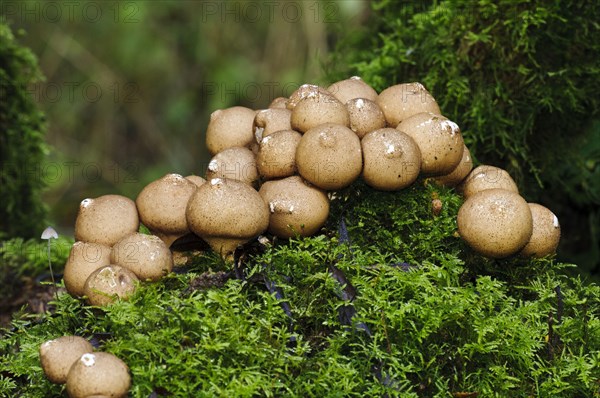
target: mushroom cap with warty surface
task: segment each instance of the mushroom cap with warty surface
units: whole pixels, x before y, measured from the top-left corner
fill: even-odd
[[[544,206],[536,203],[529,203],[533,221],[533,232],[530,239],[520,253],[523,256],[531,256],[536,258],[540,258],[555,253],[560,241],[561,231],[560,225],[558,219],[554,213]]]
[[[421,166],[421,154],[418,146],[410,136],[393,128],[382,128],[366,134],[361,141],[364,162],[362,174],[366,183],[376,189],[390,191],[402,189],[412,184],[418,177]]]
[[[291,130],[291,110],[277,108],[273,109],[269,108],[257,112],[254,122],[254,132],[258,141],[263,138],[277,131],[284,130]]]
[[[347,127],[338,124],[326,123],[315,127],[307,131],[300,140],[296,153],[296,164],[300,175],[306,180],[320,188],[327,190],[335,190],[343,188],[349,185],[358,178],[362,170],[362,154],[360,140],[356,134]]]
[[[189,198],[197,187],[195,183],[184,177],[178,174],[167,174],[161,178],[152,182],[141,190],[136,199],[136,204],[141,222],[154,234],[161,238],[168,247],[178,238],[190,232],[187,223],[185,216],[185,211]]]
[[[259,174],[262,178],[267,179],[281,178],[291,176],[297,172],[295,157],[297,147],[302,137],[301,134],[293,130],[285,130],[275,132],[268,136],[262,138],[258,152],[256,162]]]
[[[409,135],[416,142],[420,149],[422,157],[421,168],[421,172],[426,175],[433,176],[445,175],[453,171],[459,164],[462,158],[465,145],[458,125],[445,117],[438,114],[428,113],[418,113],[403,120],[396,128],[401,131]]]
[[[82,337],[69,335],[70,336],[62,336],[56,339],[46,341],[40,346],[39,353],[41,366],[48,380],[56,384],[65,384],[69,370],[75,361],[77,361],[83,354],[93,352],[93,347],[90,342]]]
[[[422,84],[417,82],[404,83],[391,86],[383,90],[378,96],[376,101],[382,110],[389,126],[397,126],[400,122],[409,117],[419,113],[428,112],[436,114],[441,114],[440,108],[435,100]]]
[[[324,88],[316,85],[310,84],[303,84],[296,89],[289,97],[286,102],[286,109],[293,110],[299,101],[309,96],[314,96],[318,94],[323,94],[332,95]]]
[[[79,241],[74,243],[71,249],[69,257],[66,262],[63,274],[63,278],[66,290],[73,296],[80,297],[84,295],[84,286],[87,279],[94,271],[106,265],[110,264],[111,247],[103,244],[84,242]]]
[[[128,366],[119,358],[112,354],[105,352],[84,353],[73,365],[69,371],[66,383],[66,389],[70,398],[87,398],[93,396],[103,396],[117,398],[126,397],[131,384],[131,379]]]
[[[141,280],[147,280],[156,281],[170,273],[173,267],[173,263],[172,254],[167,245],[158,237],[154,235],[148,235],[140,233],[133,233],[124,238],[114,245],[111,252],[111,260],[112,264],[116,264],[128,269],[134,273]]]
[[[87,302],[91,305],[98,306],[105,306],[110,304],[119,299],[125,300],[134,293],[137,287],[138,279],[134,273],[126,268],[114,264],[110,264],[102,267],[93,272],[86,281],[84,287],[84,293],[87,298]]]
[[[198,188],[190,199],[186,212],[186,216],[191,230],[209,244],[214,251],[220,254],[224,258],[229,258],[238,245],[244,244],[262,233],[267,229],[269,221],[269,207],[256,190],[247,184],[239,181],[221,178],[215,178]]]
[[[336,97],[342,104],[346,104],[349,100],[359,98],[367,99],[375,102],[378,96],[376,91],[359,77],[354,75],[353,77],[333,83],[326,90]]]
[[[480,165],[470,172],[459,187],[464,197],[467,198],[483,190],[498,188],[499,189],[504,189],[512,192],[519,193],[518,187],[508,172],[498,167],[487,165]]]
[[[213,156],[227,148],[239,146],[246,147],[250,147],[255,141],[254,136],[253,125],[256,114],[254,110],[245,107],[237,106],[214,111],[210,117],[206,132],[206,145],[209,153]]]
[[[468,198],[459,209],[457,220],[459,234],[472,249],[485,256],[495,258],[504,258],[517,253],[525,246],[532,236],[533,228],[532,215],[528,204],[521,196],[516,193],[502,189],[489,189],[475,194]]]
[[[332,123],[347,126],[351,125],[348,111],[345,105],[328,92],[318,91],[313,91],[299,101],[293,109],[291,116],[291,129],[301,132],[305,132],[312,128],[325,123]]]
[[[346,107],[348,111],[350,120],[350,128],[356,133],[359,138],[363,138],[366,133],[385,127],[386,123],[383,113],[378,105],[374,102],[370,100],[362,98],[355,98],[346,102]]]
[[[80,205],[75,224],[75,240],[80,241],[103,244],[108,246],[112,246],[122,238],[139,229],[139,221],[138,212],[134,201],[126,197],[119,195],[104,195],[94,199],[88,198],[83,200]]]
[[[216,178],[226,178],[240,181],[252,185],[258,178],[258,173],[255,154],[249,149],[245,147],[232,147],[224,150],[213,156],[208,165],[206,175],[207,181]]]
[[[269,232],[279,237],[286,238],[297,236],[310,236],[319,230],[325,222],[329,213],[329,201],[325,192],[308,184],[299,176],[293,176],[283,179],[265,182],[260,188],[259,193],[268,204],[270,212]]]

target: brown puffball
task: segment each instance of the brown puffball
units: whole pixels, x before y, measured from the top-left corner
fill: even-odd
[[[299,101],[309,96],[315,96],[321,94],[332,95],[324,88],[316,85],[310,84],[303,84],[291,94],[286,103],[286,109],[293,110]]]
[[[359,77],[357,76],[350,77],[351,78],[336,82],[330,85],[327,90],[339,100],[342,104],[346,104],[350,100],[358,98],[367,99],[371,101],[376,101],[378,95],[376,91]]]
[[[462,192],[465,199],[481,191],[494,188],[503,189],[516,193],[519,193],[517,185],[508,173],[504,170],[500,168],[488,165],[480,165],[470,172],[459,187]]]
[[[348,111],[350,120],[350,127],[357,135],[360,139],[369,132],[386,127],[386,122],[383,113],[378,105],[374,102],[370,100],[362,98],[355,98],[346,102],[346,107]]]
[[[253,123],[256,114],[254,110],[244,107],[237,106],[229,108],[215,111],[211,114],[209,123],[206,132],[206,145],[209,152],[213,156],[218,153],[227,148],[239,146],[246,147],[250,147],[254,141]]]
[[[441,114],[440,108],[435,100],[422,84],[417,82],[398,84],[387,88],[380,93],[376,101],[382,110],[389,126],[396,126],[402,121],[409,117],[419,113],[428,112],[436,114]]]
[[[399,190],[412,184],[418,177],[421,165],[421,153],[415,141],[409,135],[392,128],[383,128],[367,133],[363,138],[361,142],[364,162],[362,175],[366,183],[376,189],[388,191]]]
[[[79,241],[74,243],[71,249],[69,257],[66,262],[63,274],[63,278],[66,290],[73,296],[80,297],[84,295],[84,286],[87,279],[94,271],[103,266],[110,264],[110,259],[111,247],[102,244],[83,242]]]
[[[140,280],[148,280],[155,281],[160,279],[171,271],[173,267],[173,261],[171,252],[165,243],[157,236],[138,233],[133,233],[119,241],[112,249],[111,254],[111,262],[126,268],[133,272]]]
[[[210,161],[207,168],[206,177],[208,181],[214,178],[225,178],[237,180],[252,185],[258,178],[258,174],[255,155],[250,149],[243,147],[233,147],[224,150],[215,155]]]
[[[84,293],[87,298],[87,302],[91,305],[98,306],[106,306],[118,299],[126,300],[130,295],[134,293],[137,287],[138,279],[134,273],[126,268],[117,265],[111,264],[102,267],[93,272],[86,281],[84,287]]]
[[[284,130],[291,130],[291,111],[287,109],[280,109],[267,109],[257,112],[254,122],[254,133],[258,141],[259,140],[277,131]]]
[[[316,91],[309,94],[298,102],[292,111],[291,118],[291,129],[301,132],[305,132],[312,128],[325,123],[332,123],[346,126],[350,126],[350,121],[348,111],[345,105],[343,104],[332,95],[326,92]]]
[[[196,234],[206,241],[214,251],[218,253],[224,258],[231,258],[233,252],[238,246],[256,237],[267,229],[269,221],[269,211],[267,205],[257,191],[247,184],[235,180],[215,178],[198,188],[190,199],[186,212],[189,227]]]
[[[529,256],[539,258],[555,253],[560,241],[561,231],[560,225],[558,219],[554,213],[544,206],[534,203],[529,203],[533,221],[533,232],[529,241],[521,251],[521,256]]]
[[[70,398],[87,398],[93,396],[102,396],[119,398],[126,397],[131,384],[131,379],[127,365],[120,359],[112,354],[104,352],[84,353],[73,365],[69,371],[66,383],[66,389]]]
[[[194,183],[178,174],[167,174],[161,178],[152,182],[142,189],[136,199],[136,204],[141,222],[154,234],[163,240],[167,246],[170,246],[175,240],[184,235],[189,233],[185,216],[185,211],[189,198],[197,187]]]
[[[459,234],[472,249],[485,256],[495,258],[503,258],[517,253],[525,246],[532,236],[533,224],[531,211],[526,201],[516,193],[502,189],[490,189],[474,194],[465,201],[459,210],[457,220]]]
[[[206,183],[206,180],[202,177],[195,175],[189,175],[185,177],[187,180],[195,184],[197,187]]]
[[[438,176],[447,174],[454,170],[460,163],[465,145],[459,128],[456,124],[443,116],[431,113],[419,113],[405,119],[398,125],[397,129],[407,134],[413,138],[419,147],[422,155],[421,172],[426,175],[434,176]]]
[[[282,97],[278,97],[274,99],[273,99],[267,108],[272,109],[287,109],[287,106],[288,98]]]
[[[300,176],[294,176],[283,179],[265,182],[261,187],[259,193],[268,204],[270,212],[269,232],[279,237],[286,238],[297,236],[310,236],[319,230],[325,222],[329,213],[329,201],[324,191],[309,185]]]
[[[48,380],[56,384],[64,384],[67,379],[67,375],[73,363],[79,359],[83,354],[93,352],[93,348],[89,341],[81,337],[68,335],[44,342],[40,347],[39,352],[41,366]]]
[[[437,177],[434,179],[437,183],[448,187],[452,187],[456,186],[462,182],[471,171],[473,167],[473,162],[470,153],[469,149],[465,145],[463,151],[462,159],[458,165],[449,173],[445,175]]]
[[[275,132],[261,140],[256,162],[258,171],[261,177],[268,179],[287,177],[296,173],[297,169],[295,159],[295,154],[302,135],[294,130],[284,130]]]
[[[119,195],[105,195],[94,199],[85,199],[81,202],[75,224],[75,240],[80,241],[103,244],[109,246],[113,245],[122,238],[127,235],[138,230],[139,226],[138,212],[135,203],[129,198]]]
[[[296,153],[296,163],[300,175],[306,180],[320,188],[327,190],[335,190],[343,188],[349,185],[358,178],[362,170],[362,154],[360,141],[356,134],[347,127],[338,124],[326,123],[315,127],[307,131],[299,142]]]

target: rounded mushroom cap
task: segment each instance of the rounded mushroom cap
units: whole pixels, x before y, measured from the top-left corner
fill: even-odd
[[[357,135],[360,139],[369,132],[382,128],[386,126],[385,118],[379,106],[374,102],[368,99],[360,98],[354,98],[356,99],[351,99],[345,103],[349,114],[350,122],[350,127]]]
[[[185,211],[189,198],[197,187],[194,183],[178,174],[167,174],[161,178],[152,182],[142,189],[136,200],[136,204],[141,222],[151,231],[162,239],[169,246],[173,241],[189,232],[185,215]]]
[[[300,176],[293,176],[284,179],[264,182],[259,193],[268,204],[270,212],[269,232],[279,237],[286,238],[297,236],[310,236],[319,230],[325,222],[329,213],[329,201],[326,194],[321,190],[309,185]]]
[[[420,113],[404,119],[396,128],[412,137],[419,147],[422,155],[421,171],[425,174],[435,176],[444,175],[453,171],[461,161],[464,148],[464,143],[458,126],[453,122],[441,115],[430,113]]]
[[[353,77],[333,83],[326,90],[336,97],[342,104],[346,104],[349,100],[359,98],[367,99],[371,101],[376,101],[378,95],[376,91],[359,77],[354,75]]]
[[[293,175],[297,170],[295,159],[297,147],[302,137],[301,134],[293,130],[278,131],[266,137],[261,140],[256,162],[259,174],[266,179],[286,177]]]
[[[481,191],[497,188],[507,190],[515,193],[519,193],[517,185],[506,171],[497,167],[486,165],[480,165],[471,171],[464,180],[460,187],[464,197],[467,198]]]
[[[396,126],[402,121],[413,115],[424,112],[428,112],[436,114],[441,114],[440,108],[435,100],[422,84],[417,82],[398,84],[387,88],[380,93],[376,101],[381,108],[389,126]]]
[[[66,290],[73,296],[80,297],[84,295],[84,286],[87,279],[94,271],[103,266],[110,264],[110,259],[111,247],[106,245],[79,241],[74,243],[71,249],[69,257],[65,265],[63,276]]]
[[[459,164],[448,174],[441,176],[435,178],[434,180],[438,183],[445,186],[450,187],[456,186],[462,182],[471,171],[473,167],[473,163],[469,149],[465,145],[463,149],[463,153],[462,158]]]
[[[308,84],[303,84],[291,94],[286,103],[286,109],[293,110],[299,101],[309,96],[315,96],[318,94],[323,94],[332,95],[324,88],[316,85]]]
[[[560,225],[558,219],[554,213],[544,206],[534,203],[528,203],[532,214],[533,226],[533,232],[529,241],[523,249],[520,254],[524,256],[531,256],[536,258],[540,258],[555,253],[560,241],[561,231]]]
[[[141,280],[150,280],[155,281],[160,279],[171,271],[173,267],[173,261],[171,252],[165,243],[157,236],[138,233],[134,233],[120,240],[112,249],[111,254],[111,263],[119,265],[131,271]]]
[[[274,99],[273,99],[267,108],[272,109],[287,109],[287,106],[288,98],[282,97],[278,97]]]
[[[112,246],[123,237],[138,230],[139,226],[138,212],[135,203],[129,198],[119,195],[105,195],[94,199],[85,199],[81,202],[75,224],[75,240],[80,241],[102,244]]]
[[[503,258],[518,253],[528,242],[532,234],[533,229],[532,214],[526,201],[516,193],[502,189],[490,189],[474,194],[465,201],[459,210],[457,220],[459,234],[472,249],[485,256],[496,258]]]
[[[64,384],[67,379],[67,375],[73,363],[79,359],[83,354],[93,352],[93,346],[84,338],[77,336],[63,336],[56,339],[50,340],[45,342],[40,346],[39,353],[41,365],[44,372],[49,381],[56,384]]]
[[[188,224],[193,232],[209,243],[213,250],[224,257],[228,257],[238,245],[242,244],[256,237],[267,229],[269,221],[269,211],[267,205],[257,191],[247,184],[235,180],[216,178],[198,188],[189,201],[186,213]]]
[[[202,185],[207,182],[206,181],[204,178],[196,175],[189,175],[185,177],[187,180],[195,184],[197,187]]]
[[[127,365],[120,359],[112,354],[104,352],[84,353],[73,365],[69,371],[66,383],[66,389],[70,398],[86,398],[92,396],[126,397],[131,384],[131,379]]]
[[[291,110],[285,109],[266,109],[258,112],[256,115],[254,122],[254,128],[255,136],[261,139],[277,131],[284,130],[291,130]]]
[[[206,177],[208,181],[214,178],[226,178],[240,181],[249,184],[253,184],[258,178],[258,174],[255,155],[250,149],[243,147],[233,147],[224,150],[215,155],[210,161],[207,168]]]
[[[312,128],[325,123],[332,123],[345,126],[349,126],[350,122],[348,111],[344,105],[332,95],[326,92],[317,91],[313,91],[299,101],[293,109],[291,116],[291,128],[297,131],[305,132]]]
[[[130,295],[134,293],[137,286],[138,279],[132,271],[118,265],[111,264],[102,267],[93,272],[86,281],[84,287],[84,292],[87,297],[87,301],[90,305],[99,306],[104,306],[112,303],[117,299],[121,299],[126,300]]]
[[[255,111],[246,107],[237,106],[229,108],[215,111],[211,114],[209,123],[206,132],[206,145],[210,154],[214,156],[216,154],[227,148],[239,146],[246,147],[250,147],[254,141],[253,123],[255,116]]]
[[[326,123],[308,130],[301,138],[296,153],[296,165],[301,176],[311,183],[322,189],[331,190],[340,189],[349,185],[359,176],[362,170],[362,154],[360,141],[356,134],[347,127],[338,124]]]
[[[364,162],[363,171],[363,178],[367,184],[377,189],[389,191],[402,189],[412,184],[418,177],[421,166],[421,154],[418,146],[410,136],[393,128],[382,128],[366,134],[361,141]]]

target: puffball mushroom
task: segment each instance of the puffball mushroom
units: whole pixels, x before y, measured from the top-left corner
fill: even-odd
[[[133,233],[119,241],[112,249],[111,254],[111,262],[121,266],[130,270],[141,280],[146,280],[157,281],[167,274],[170,273],[173,267],[173,261],[171,252],[165,243],[158,237],[154,235],[147,235],[139,233]]]
[[[152,182],[142,189],[136,199],[136,204],[141,222],[154,234],[163,240],[168,247],[178,238],[189,233],[189,230],[185,216],[185,211],[189,198],[197,187],[194,183],[178,174],[166,174],[166,175]]]
[[[466,178],[473,168],[473,162],[470,154],[470,150],[465,145],[463,151],[462,159],[459,164],[455,167],[453,171],[445,175],[437,177],[434,180],[438,183],[444,186],[451,187],[457,186],[459,184]]]
[[[302,135],[294,130],[284,130],[275,132],[270,135],[265,137],[260,141],[260,145],[257,156],[256,162],[259,175],[265,179],[271,179],[291,176],[296,173],[297,169],[295,159],[295,154]]]
[[[185,177],[185,178],[196,185],[197,186],[203,185],[206,181],[204,178],[196,175],[189,175]]]
[[[129,198],[119,195],[106,195],[93,199],[85,199],[81,202],[75,224],[75,240],[80,241],[103,244],[109,246],[113,245],[125,236],[139,229],[139,223],[138,212],[135,203]]]
[[[293,109],[291,116],[291,129],[301,132],[305,132],[312,128],[325,123],[333,123],[345,126],[350,126],[350,121],[348,111],[344,105],[332,95],[327,92],[321,91],[315,91],[310,93],[299,101]]]
[[[84,285],[84,293],[87,297],[87,301],[90,305],[99,306],[103,306],[111,304],[117,299],[127,299],[130,295],[134,293],[137,286],[138,279],[132,271],[118,265],[111,264],[102,267],[93,272],[88,278]]]
[[[495,188],[504,189],[515,193],[519,192],[516,184],[509,174],[504,170],[500,168],[488,165],[480,165],[471,171],[464,180],[460,187],[464,197],[467,198],[481,191]]]
[[[354,98],[356,99],[351,99],[345,103],[349,114],[350,122],[350,127],[357,135],[360,139],[369,132],[386,127],[386,122],[383,113],[378,105],[374,102],[370,100],[362,98]]]
[[[257,112],[254,122],[254,130],[256,137],[263,138],[277,131],[284,130],[291,130],[291,111],[287,109],[265,109]],[[258,131],[260,134],[256,134]]]
[[[293,110],[299,101],[309,96],[314,96],[318,94],[323,94],[332,95],[324,88],[316,85],[310,84],[303,84],[291,94],[286,103],[286,109]]]
[[[419,147],[422,155],[421,172],[427,175],[436,176],[448,174],[454,170],[460,163],[465,145],[459,128],[456,124],[445,117],[440,115],[426,112],[416,114],[405,119],[396,128],[412,137]]]
[[[288,98],[282,97],[278,97],[274,99],[273,99],[267,108],[272,109],[287,109],[287,106]]]
[[[528,242],[520,253],[523,256],[531,256],[536,258],[540,258],[555,253],[559,243],[561,234],[560,225],[558,219],[554,213],[547,208],[536,203],[528,203],[532,214],[533,226],[533,232]]]
[[[225,178],[238,180],[247,184],[253,184],[258,178],[258,174],[255,155],[250,149],[243,147],[233,147],[224,150],[215,155],[210,161],[207,168],[206,177],[208,181],[214,178]]]
[[[351,184],[360,174],[362,170],[362,154],[360,141],[356,134],[346,126],[326,122],[307,131],[302,137],[298,145],[296,153],[296,162],[299,173],[303,178],[320,188],[327,190],[335,190],[343,188]]]
[[[93,347],[88,340],[78,336],[70,336],[64,336],[51,340],[45,342],[40,346],[39,353],[41,365],[44,372],[49,381],[56,384],[65,384],[69,370],[75,361],[77,361],[83,354],[93,352]]]
[[[419,113],[426,112],[437,114],[441,114],[440,108],[435,100],[422,84],[417,82],[398,84],[387,88],[378,95],[376,102],[381,108],[389,126],[397,126],[400,122],[409,117]]]
[[[70,398],[87,398],[91,396],[122,397],[126,397],[131,384],[131,379],[127,365],[119,358],[112,354],[104,352],[84,353],[73,365],[69,371],[66,383],[66,389]]]
[[[215,252],[219,253],[224,258],[230,258],[237,246],[245,243],[256,237],[267,229],[269,221],[269,207],[255,189],[241,181],[219,178],[215,178],[197,189],[190,199],[186,212],[187,221],[191,230],[207,242]]]
[[[503,258],[517,253],[525,246],[532,236],[533,228],[532,214],[526,201],[516,193],[502,189],[490,189],[476,193],[469,197],[460,208],[457,217],[458,230],[460,235],[470,247],[482,255],[494,258]]]
[[[363,171],[363,178],[367,184],[376,189],[390,191],[402,189],[412,184],[418,177],[421,166],[421,153],[418,146],[410,136],[393,128],[383,128],[367,133],[361,141],[364,162]]]
[[[80,297],[84,295],[84,286],[87,279],[94,271],[103,266],[110,264],[110,259],[111,247],[106,245],[95,243],[83,242],[79,241],[74,243],[71,249],[69,257],[65,265],[63,276],[66,290],[73,296]]]
[[[213,156],[227,148],[239,146],[244,147],[250,147],[254,141],[253,123],[256,114],[254,110],[244,107],[237,106],[215,111],[211,114],[206,133],[206,145],[209,153]]]
[[[268,204],[270,212],[269,232],[279,237],[286,238],[297,236],[310,236],[319,230],[325,222],[329,213],[329,201],[324,191],[309,185],[300,176],[292,176],[281,180],[267,181],[261,186],[259,193]]]
[[[353,77],[333,83],[326,90],[336,97],[342,104],[346,104],[349,100],[359,98],[367,99],[371,101],[376,101],[378,95],[376,91],[359,77],[354,75]]]

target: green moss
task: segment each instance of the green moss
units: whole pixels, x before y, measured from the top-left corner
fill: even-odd
[[[0,238],[13,237],[36,238],[45,226],[46,209],[42,202],[41,192],[45,185],[41,175],[42,163],[47,152],[47,148],[44,142],[45,128],[44,116],[37,106],[29,92],[30,85],[41,80],[42,76],[38,68],[36,56],[27,48],[23,47],[17,42],[8,25],[0,19],[0,185],[2,189],[2,201],[0,205]]]
[[[478,392],[479,396],[516,397],[578,397],[599,394],[600,288],[562,275],[565,266],[550,258],[538,260],[489,260],[472,253],[455,234],[455,216],[462,199],[452,191],[420,182],[398,193],[376,192],[358,183],[337,195],[329,221],[319,236],[249,245],[245,251],[246,280],[232,279],[211,286],[194,282],[200,277],[231,269],[211,252],[197,257],[186,273],[170,275],[158,283],[144,285],[129,302],[119,302],[103,309],[89,307],[65,294],[60,297],[55,314],[36,319],[15,319],[13,331],[4,331],[0,346],[2,372],[0,390],[6,396],[43,397],[62,394],[63,388],[45,381],[36,353],[41,342],[67,333],[88,336],[101,349],[117,354],[129,365],[133,378],[132,397],[148,397],[152,392],[177,396],[357,396],[446,397],[455,392]],[[340,285],[331,275],[332,266],[341,271],[356,291],[353,301],[348,302],[349,287]],[[439,216],[431,213],[431,200],[435,197],[445,204]],[[273,281],[280,291],[272,294],[265,287],[264,280]],[[349,243],[339,228],[342,216],[345,221]],[[339,317],[354,312],[352,319]]]

